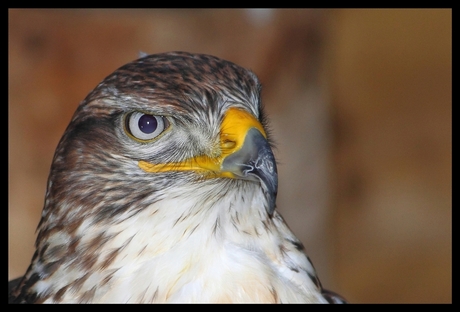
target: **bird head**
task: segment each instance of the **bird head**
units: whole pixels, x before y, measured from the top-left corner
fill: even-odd
[[[46,196],[36,242],[36,251],[27,272],[12,294],[14,302],[170,302],[184,301],[221,302],[324,302],[313,267],[303,252],[302,244],[296,239],[275,209],[277,190],[277,169],[268,134],[260,97],[260,85],[254,73],[230,62],[208,55],[173,52],[146,56],[121,67],[102,81],[79,105],[56,150],[50,172]]]
[[[266,129],[266,122],[261,103],[259,82],[255,74],[235,64],[212,56],[179,52],[173,52],[146,56],[121,67],[102,81],[82,102],[77,109],[57,148],[50,173],[42,223],[48,220],[55,226],[82,222],[88,216],[97,221],[113,218],[128,210],[134,213],[150,204],[153,194],[159,195],[166,188],[226,183],[237,183],[239,187],[252,186],[260,187],[265,197],[264,207],[267,214],[271,215],[275,208],[277,189],[277,173],[276,164]]]

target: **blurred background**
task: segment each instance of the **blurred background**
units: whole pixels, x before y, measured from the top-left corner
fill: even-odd
[[[278,209],[304,244],[325,287],[340,293],[350,301],[360,303],[450,303],[452,299],[452,11],[448,9],[392,10],[284,10],[264,9],[209,10],[26,10],[9,10],[9,101],[8,105],[9,201],[9,279],[17,277],[25,272],[34,251],[35,230],[40,218],[48,173],[55,148],[79,102],[103,79],[117,68],[137,58],[140,51],[150,54],[175,50],[212,54],[251,69],[258,75],[263,85],[262,94],[277,146],[275,154],[279,162],[279,184]]]

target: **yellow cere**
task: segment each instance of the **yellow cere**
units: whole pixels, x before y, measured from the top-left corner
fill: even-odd
[[[141,160],[138,164],[140,168],[147,172],[185,171],[195,171],[204,174],[210,174],[213,176],[234,178],[234,174],[230,172],[221,171],[222,164],[226,157],[240,150],[244,143],[245,138],[248,132],[252,128],[257,128],[266,138],[266,134],[260,122],[254,116],[247,112],[237,108],[230,108],[226,113],[221,125],[220,138],[220,144],[221,154],[217,157],[212,157],[205,155],[194,157],[178,163],[154,164]]]

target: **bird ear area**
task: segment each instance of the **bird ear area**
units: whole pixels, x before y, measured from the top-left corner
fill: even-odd
[[[164,132],[170,128],[170,123],[167,117],[159,115],[155,115],[140,111],[136,111],[128,113],[124,116],[124,130],[127,135],[132,139],[138,142],[144,143],[148,143],[158,139]]]

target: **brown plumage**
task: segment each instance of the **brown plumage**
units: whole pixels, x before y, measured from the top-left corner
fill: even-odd
[[[251,72],[234,64],[212,56],[179,52],[144,56],[120,68],[101,82],[78,107],[56,150],[50,173],[42,216],[38,229],[35,254],[23,278],[10,282],[9,300],[16,303],[76,302],[344,302],[340,297],[323,289],[301,243],[291,232],[275,208],[277,185],[276,163],[270,145],[260,98],[260,87],[257,77]]]

